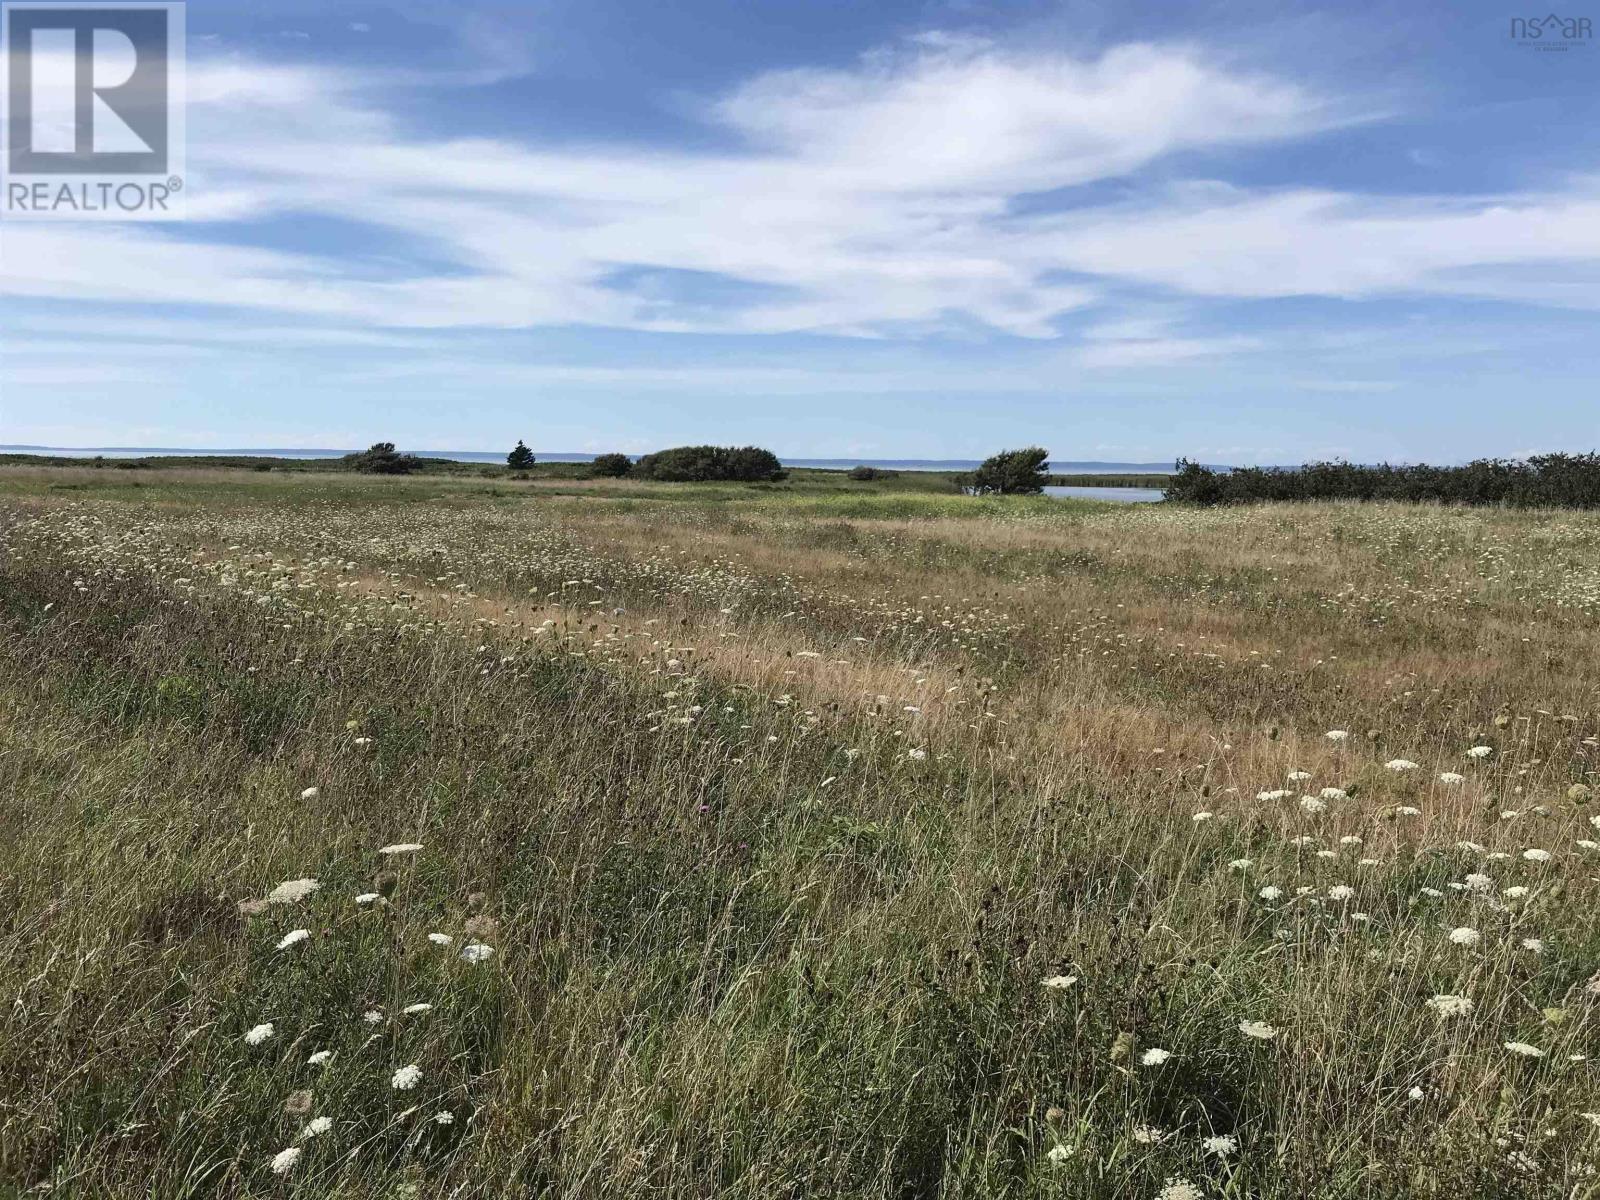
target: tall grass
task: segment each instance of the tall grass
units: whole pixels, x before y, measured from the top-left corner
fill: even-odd
[[[82,1196],[1185,1196],[1589,1195],[1594,1186],[1596,900],[1589,789],[1595,784],[1598,531],[1569,517],[1369,507],[1194,513],[899,498],[857,511],[843,498],[517,501],[438,481],[268,483],[205,473],[150,489],[51,490],[40,476],[12,476],[0,513],[0,781],[7,852],[0,878],[0,1182]],[[262,903],[280,883],[317,880],[302,900]],[[1469,998],[1465,1015],[1441,1015],[1438,995]]]

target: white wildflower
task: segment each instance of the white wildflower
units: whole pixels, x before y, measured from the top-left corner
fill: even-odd
[[[395,1071],[391,1079],[391,1087],[396,1090],[409,1090],[415,1087],[422,1077],[422,1070],[414,1064],[408,1064]]]
[[[1437,994],[1427,1001],[1427,1006],[1441,1016],[1450,1017],[1469,1015],[1474,1006],[1473,1001],[1467,997],[1450,994]]]
[[[282,882],[266,895],[266,903],[276,905],[295,903],[305,899],[320,889],[320,882],[312,877]]]
[[[271,1160],[270,1166],[273,1173],[279,1175],[285,1175],[294,1169],[302,1154],[302,1150],[297,1147],[289,1147],[278,1152]]]
[[[244,1042],[251,1047],[261,1045],[275,1036],[275,1025],[270,1021],[253,1026],[244,1036]]]

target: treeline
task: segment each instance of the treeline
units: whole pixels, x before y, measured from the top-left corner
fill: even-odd
[[[1520,459],[1481,459],[1457,467],[1376,465],[1366,466],[1339,461],[1314,463],[1291,469],[1250,467],[1219,472],[1181,458],[1164,499],[1206,506],[1277,501],[1380,500],[1490,506],[1600,508],[1600,452],[1582,454],[1553,453]]]

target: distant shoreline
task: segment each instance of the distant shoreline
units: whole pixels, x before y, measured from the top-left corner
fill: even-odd
[[[63,458],[214,457],[269,458],[315,460],[338,458],[351,451],[319,448],[229,448],[207,449],[159,447],[67,447],[0,444],[0,454],[28,454]],[[779,455],[785,466],[820,469],[847,469],[860,465],[907,471],[971,471],[981,464],[979,459],[793,458]],[[1150,463],[1051,460],[1052,474],[1092,473],[1169,475],[1173,471],[1172,462]],[[473,463],[504,463],[505,453],[481,451],[417,450],[408,452],[424,458]],[[538,462],[587,463],[596,457],[595,453],[534,451]]]

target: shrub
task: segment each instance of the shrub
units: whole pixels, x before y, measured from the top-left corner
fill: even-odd
[[[1205,506],[1264,501],[1298,501],[1348,499],[1539,507],[1600,508],[1600,453],[1535,455],[1523,460],[1481,459],[1457,467],[1382,464],[1365,467],[1341,461],[1311,463],[1294,469],[1250,467],[1221,472],[1181,459],[1164,498]]]
[[[644,478],[675,482],[738,481],[743,482],[774,482],[787,477],[779,460],[771,451],[756,447],[687,446],[672,448],[643,456],[635,467],[636,472]]]
[[[507,456],[507,463],[510,468],[517,471],[525,471],[536,462],[536,457],[520,438],[515,447]]]
[[[631,459],[624,453],[607,453],[596,456],[591,465],[591,474],[596,477],[610,477],[615,478],[625,476],[632,467]]]
[[[1048,466],[1049,451],[1036,446],[1023,449],[1003,451],[985,460],[975,472],[957,478],[963,488],[977,494],[1036,494],[1042,491]]]
[[[899,472],[865,465],[859,465],[850,470],[847,474],[847,478],[853,481],[864,482],[895,478]]]
[[[393,442],[380,442],[372,445],[368,450],[344,455],[341,461],[350,469],[366,473],[391,474],[406,474],[421,467],[423,461],[415,455],[398,453]]]

